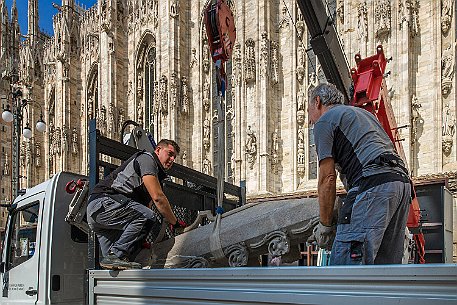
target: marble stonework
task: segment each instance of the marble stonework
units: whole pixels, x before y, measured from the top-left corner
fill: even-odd
[[[25,94],[42,105],[48,129],[45,134],[34,133],[31,143],[24,146],[25,157],[20,166],[22,187],[30,187],[63,170],[88,174],[87,130],[89,119],[95,118],[103,134],[116,139],[123,121],[129,119],[138,121],[157,138],[176,139],[185,153],[187,166],[212,174],[217,170],[215,116],[216,96],[213,71],[202,21],[202,12],[206,1],[104,0],[89,8],[82,8],[72,0],[61,0],[53,20],[54,33],[52,37],[40,32],[38,27],[37,0],[29,0],[28,37],[20,44],[17,16],[27,12],[7,11],[4,0],[0,0],[0,13],[7,22],[0,25],[0,96],[8,95],[10,86],[9,76],[14,67],[17,71]],[[307,113],[307,92],[314,87],[322,76],[322,71],[312,52],[308,52],[307,30],[295,1],[229,0],[235,17],[237,36],[232,60],[227,67],[229,83],[226,98],[226,158],[227,180],[235,183],[246,182],[248,198],[296,193],[316,188],[316,160]],[[394,112],[399,126],[405,126],[400,132],[409,168],[415,177],[447,173],[454,179],[457,171],[456,125],[456,86],[455,67],[456,49],[454,1],[446,0],[334,0],[329,2],[336,11],[336,26],[350,66],[355,66],[354,55],[359,52],[363,58],[375,53],[376,45],[382,44],[387,57],[393,57],[387,68],[390,73],[386,80]],[[1,144],[2,148],[1,163],[11,162],[11,125],[2,122]],[[11,166],[2,175],[0,201],[11,200]],[[38,108],[30,108],[27,114],[29,122],[35,122],[39,116]]]

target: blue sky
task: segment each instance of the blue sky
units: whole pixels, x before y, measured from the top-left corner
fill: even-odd
[[[60,0],[38,0],[39,20],[39,26],[41,30],[53,36],[52,18],[58,11],[52,6],[52,2],[61,5],[62,1]],[[22,34],[27,34],[27,25],[28,13],[27,15],[28,0],[16,0],[16,4],[18,9],[18,15],[20,27]],[[88,8],[95,4],[98,0],[76,0],[75,2],[82,6]],[[14,0],[5,0],[9,11],[9,16],[11,19],[11,7]]]

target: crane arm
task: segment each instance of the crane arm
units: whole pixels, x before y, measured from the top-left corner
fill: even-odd
[[[304,18],[306,24],[311,38],[310,43],[314,52],[318,59],[327,80],[335,85],[344,95],[347,104],[352,99],[351,95],[352,81],[349,67],[332,20],[327,13],[324,5],[321,0],[297,0],[298,5]]]

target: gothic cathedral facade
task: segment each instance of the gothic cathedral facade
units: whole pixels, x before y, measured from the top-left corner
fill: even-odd
[[[182,146],[178,162],[211,175],[217,171],[217,136],[226,136],[225,158],[226,180],[236,184],[246,183],[248,198],[300,193],[317,187],[317,163],[312,134],[306,112],[308,91],[324,79],[322,70],[308,43],[308,32],[295,0],[227,0],[235,16],[237,39],[231,61],[226,66],[229,82],[226,95],[226,135],[217,135],[215,116],[216,102],[215,76],[209,54],[202,14],[207,0],[101,0],[88,10],[71,0],[62,0],[53,18],[54,36],[41,33],[38,27],[37,0],[29,0],[28,34],[21,40],[17,20],[17,9],[14,4],[10,18],[4,0],[0,0],[1,25],[0,64],[2,76],[0,92],[3,108],[9,101],[11,86],[11,71],[17,70],[19,84],[28,98],[41,103],[47,130],[43,135],[34,131],[32,139],[20,143],[20,185],[25,188],[38,184],[60,171],[88,173],[88,121],[95,118],[101,133],[118,140],[121,124],[128,119],[137,121],[157,139],[168,138],[176,140]],[[382,44],[387,57],[392,57],[387,69],[391,72],[386,79],[390,98],[398,124],[409,167],[414,177],[443,175],[455,180],[457,169],[457,156],[455,126],[457,85],[455,75],[456,39],[454,0],[327,0],[350,66],[355,66],[354,55],[360,53],[362,58],[375,54],[377,45]],[[2,188],[1,201],[11,201],[12,158],[11,151],[11,125],[2,122],[1,146]],[[41,113],[37,107],[29,107],[24,117],[27,122],[35,122]]]

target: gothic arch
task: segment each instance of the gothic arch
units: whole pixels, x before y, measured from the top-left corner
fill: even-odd
[[[154,132],[156,129],[155,122],[157,122],[158,108],[156,96],[157,84],[158,79],[156,71],[156,40],[154,35],[150,31],[146,31],[142,36],[136,50],[135,59],[135,93],[136,121],[141,124],[142,124],[155,136]]]
[[[98,105],[98,63],[93,63],[89,71],[87,81],[86,103],[87,115],[88,120],[95,118],[97,113]]]
[[[48,118],[48,122],[52,125],[55,120],[55,86],[53,85],[49,87],[47,102],[46,108],[47,106],[48,111],[47,111],[49,116]]]

